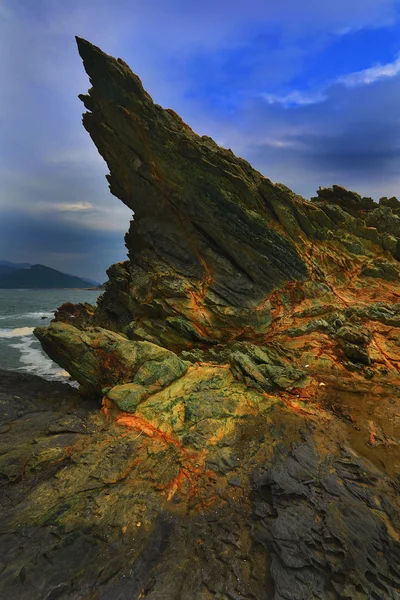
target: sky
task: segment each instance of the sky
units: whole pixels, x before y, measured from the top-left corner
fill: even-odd
[[[107,167],[81,124],[82,104],[77,97],[90,87],[76,48],[75,35],[85,38],[115,57],[121,57],[137,73],[155,102],[174,109],[199,135],[208,135],[246,160],[274,182],[281,182],[309,199],[319,186],[341,185],[373,198],[400,195],[400,0],[279,0],[23,0],[0,0],[0,259],[43,264],[70,273],[104,281],[106,267],[125,258],[124,235],[133,214],[108,191]]]

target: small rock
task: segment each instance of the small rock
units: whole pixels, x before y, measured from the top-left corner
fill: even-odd
[[[373,370],[369,368],[366,368],[364,373],[364,377],[367,379],[371,379],[373,378],[375,374]]]

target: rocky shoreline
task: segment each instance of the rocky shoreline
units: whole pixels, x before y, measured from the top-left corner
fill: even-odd
[[[220,411],[213,418],[203,414],[203,423],[212,420],[212,433],[218,440],[210,447],[208,428],[202,430],[200,419],[192,424],[191,433],[167,434],[161,420],[159,428],[137,413],[130,417],[104,403],[100,412],[98,400],[84,398],[70,386],[12,372],[0,372],[0,455],[1,501],[0,589],[3,597],[18,599],[48,599],[193,598],[398,598],[400,560],[398,492],[398,447],[377,439],[361,455],[353,449],[364,439],[358,416],[350,420],[344,409],[339,415],[292,395],[281,403],[270,396],[257,414],[251,392],[240,399],[247,407],[228,415],[217,396],[228,370],[208,367],[196,389],[205,411]],[[375,398],[364,396],[362,411],[382,411]],[[200,445],[201,437],[208,443],[207,452]],[[231,396],[233,382],[228,379]]]
[[[306,201],[282,184],[275,184],[206,136],[197,136],[173,111],[156,105],[126,64],[78,37],[78,48],[93,87],[81,98],[87,109],[82,121],[110,168],[110,190],[136,213],[126,237],[128,260],[109,268],[107,285],[96,306],[63,304],[50,325],[34,330],[46,353],[80,382],[80,391],[9,373],[0,373],[2,432],[0,436],[0,473],[2,484],[0,591],[3,597],[19,600],[142,600],[400,600],[400,369],[400,202],[395,198],[373,201],[338,186],[318,190],[318,197]]]

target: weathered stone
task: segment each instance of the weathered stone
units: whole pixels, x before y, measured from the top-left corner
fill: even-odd
[[[109,167],[110,190],[135,212],[126,240],[129,260],[110,267],[105,291],[94,309],[70,306],[59,311],[52,326],[35,331],[45,350],[93,395],[90,412],[87,398],[42,390],[50,395],[52,406],[30,390],[21,401],[19,387],[9,396],[10,378],[0,379],[0,412],[5,420],[0,432],[0,477],[6,491],[1,497],[0,596],[17,600],[142,598],[280,600],[399,599],[399,519],[400,423],[398,418],[400,334],[399,284],[386,274],[398,268],[400,241],[397,229],[399,212],[395,201],[377,203],[338,186],[318,191],[318,198],[308,202],[281,184],[276,185],[206,136],[199,137],[171,110],[155,105],[127,65],[79,38],[78,46],[93,87],[82,99],[87,109],[83,122]]]
[[[396,197],[392,197],[388,199],[387,197],[381,197],[379,203],[380,205],[387,206],[393,209],[399,210],[400,208],[400,202]]]
[[[400,281],[400,270],[398,266],[391,263],[384,261],[380,260],[373,263],[364,264],[361,271],[361,275],[368,277],[373,277],[378,278],[385,279],[389,281]]]
[[[148,342],[134,342],[119,334],[99,327],[89,328],[82,331],[72,326],[62,322],[56,322],[45,328],[35,328],[35,334],[48,354],[62,366],[88,391],[100,392],[103,387],[113,387],[119,384],[133,381],[140,384],[155,384],[160,386],[167,385],[186,371],[189,363],[181,360],[172,352]]]
[[[394,213],[389,206],[381,206],[377,209],[366,218],[366,222],[372,226],[376,228],[381,232],[390,234],[398,238],[400,237],[400,216]]]
[[[365,327],[350,325],[343,325],[336,333],[340,346],[345,356],[353,362],[358,362],[369,365],[371,363],[367,347],[370,342],[372,337],[370,332]]]
[[[270,296],[290,284],[330,286],[329,271],[338,272],[339,263],[347,260],[348,268],[356,256],[361,270],[364,256],[373,261],[378,247],[387,250],[396,258],[400,245],[393,202],[376,204],[370,199],[338,186],[318,190],[318,197],[309,203],[282,184],[273,184],[230,151],[219,147],[207,136],[197,136],[172,110],[165,110],[155,104],[126,64],[107,55],[84,40],[78,38],[78,48],[93,86],[87,95],[81,97],[87,109],[83,122],[110,169],[110,190],[136,213],[126,238],[129,260],[109,268],[109,281],[91,320],[82,325],[95,325],[121,333],[136,341],[143,340],[178,351],[188,351],[197,346],[223,345],[237,338],[261,342],[273,323]],[[375,273],[377,277],[390,277],[395,268],[388,258],[387,268]],[[308,259],[309,238],[316,242],[316,259]],[[322,255],[332,264],[320,268]],[[58,320],[69,320],[60,313]],[[329,248],[332,243],[337,244],[333,252]]]
[[[275,585],[273,599],[278,600],[309,598],[323,599],[350,598],[389,598],[394,600],[398,597],[397,588],[400,578],[398,566],[400,546],[385,526],[385,516],[380,503],[374,492],[374,473],[354,455],[343,453],[332,466],[328,460],[319,464],[314,449],[308,443],[296,447],[290,452],[277,453],[274,465],[255,476],[254,510],[259,518],[254,530],[255,537],[272,553],[271,572]],[[358,484],[347,483],[356,476]],[[369,510],[368,505],[375,510]]]
[[[88,303],[74,305],[74,304],[68,302],[60,306],[55,312],[54,317],[56,321],[60,321],[71,324],[76,327],[80,328],[91,322],[93,317],[95,308]]]
[[[107,393],[107,397],[118,406],[121,410],[129,412],[134,412],[139,404],[151,395],[152,393],[156,393],[161,388],[153,386],[145,386],[135,383],[124,384],[115,386]]]
[[[366,328],[359,326],[349,325],[345,325],[339,329],[336,334],[338,338],[350,343],[363,346],[367,346],[371,340],[371,334]]]
[[[240,321],[247,319],[250,327],[257,331],[257,322],[252,323],[253,308],[264,299],[267,292],[291,279],[301,280],[307,277],[307,268],[289,237],[280,231],[272,208],[286,202],[286,194],[229,151],[220,148],[208,138],[198,136],[172,111],[166,111],[155,105],[143,89],[139,80],[124,63],[116,61],[85,41],[78,38],[78,47],[93,86],[88,96],[80,96],[89,110],[82,120],[112,172],[109,178],[111,190],[136,213],[126,240],[131,264],[150,274],[141,286],[135,276],[130,285],[131,305],[134,309],[135,321],[150,315],[150,304],[163,295],[153,274],[162,272],[167,277],[182,278],[185,283],[185,296],[179,310],[180,316],[214,336],[212,317],[216,306],[241,307]],[[168,295],[158,307],[161,320],[178,315],[168,307]],[[228,313],[223,318],[219,311],[217,322],[229,328],[236,328],[240,323]],[[100,308],[112,305],[108,298],[112,288],[107,287]]]
[[[317,201],[321,200],[330,202],[332,204],[338,204],[350,212],[356,210],[373,210],[378,206],[372,198],[362,197],[355,192],[350,191],[338,185],[333,185],[333,188],[319,188],[317,191],[318,196],[311,199]]]

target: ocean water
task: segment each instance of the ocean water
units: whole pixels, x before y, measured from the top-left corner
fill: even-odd
[[[54,315],[54,311],[65,302],[79,303],[86,302],[96,304],[97,299],[101,292],[96,290],[78,290],[59,289],[55,290],[0,290],[0,368],[36,374],[50,380],[66,381],[73,384],[68,374],[58,365],[48,358],[41,348],[39,341],[34,337],[33,332],[35,327],[49,324]]]

